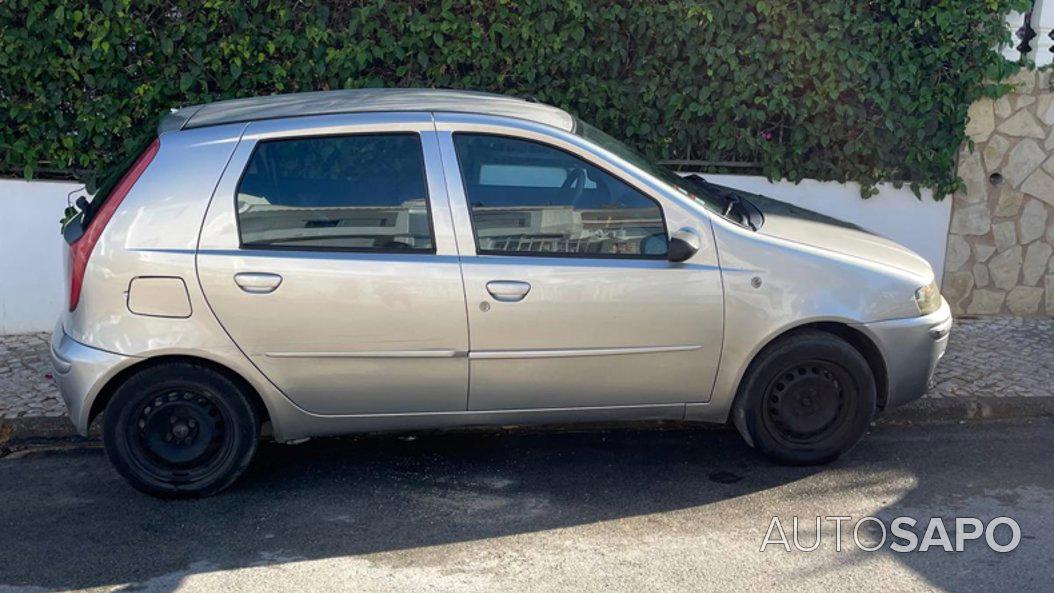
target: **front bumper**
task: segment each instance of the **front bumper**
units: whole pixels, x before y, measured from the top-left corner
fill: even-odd
[[[116,354],[90,347],[75,341],[66,334],[60,321],[53,332],[51,342],[51,355],[55,379],[62,397],[68,409],[69,416],[79,434],[87,436],[92,404],[106,382],[120,371],[135,362],[136,358]]]
[[[888,386],[886,408],[902,405],[920,397],[925,393],[936,366],[946,349],[953,320],[948,302],[942,300],[941,308],[935,312],[925,316],[864,324],[860,326],[875,342],[883,356],[886,367]]]

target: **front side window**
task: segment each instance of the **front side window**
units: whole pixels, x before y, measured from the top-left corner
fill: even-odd
[[[237,192],[237,213],[242,246],[249,248],[331,249],[363,251],[434,251],[434,242],[430,223],[421,140],[416,133],[341,136],[265,141],[258,145],[239,184]]]
[[[556,255],[590,257],[666,257],[667,237],[661,209],[657,202],[603,170],[563,150],[531,141],[493,135],[457,133],[454,140],[470,210],[479,254],[505,255]]]

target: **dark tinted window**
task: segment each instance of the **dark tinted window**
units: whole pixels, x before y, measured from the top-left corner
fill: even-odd
[[[588,256],[664,257],[667,249],[666,234],[661,209],[655,201],[604,171],[564,151],[535,142],[491,135],[455,134],[454,139],[469,203],[479,253],[499,254],[543,254]]]
[[[267,141],[258,146],[238,187],[237,202],[241,239],[244,246],[394,251],[431,251],[434,245],[430,226],[421,142],[417,134],[382,134]]]

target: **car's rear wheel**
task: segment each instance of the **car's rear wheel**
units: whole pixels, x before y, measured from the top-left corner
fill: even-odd
[[[877,400],[875,380],[868,362],[850,343],[826,332],[807,330],[793,333],[779,340],[762,351],[750,366],[742,382],[733,411],[734,422],[746,440],[767,456],[781,463],[804,465],[830,462],[855,445],[866,432],[875,413]]]
[[[215,494],[232,484],[247,468],[256,450],[260,424],[257,413],[241,387],[222,373],[207,366],[190,362],[175,362],[149,367],[135,374],[118,387],[107,407],[103,427],[105,450],[112,464],[131,485],[142,492],[161,497],[189,497]]]

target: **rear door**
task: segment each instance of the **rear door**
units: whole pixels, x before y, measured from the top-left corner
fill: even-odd
[[[467,394],[467,325],[462,282],[433,124],[428,114],[403,113],[328,116],[250,123],[211,202],[198,251],[199,277],[210,306],[240,349],[285,394],[304,409],[321,414],[368,414],[465,410]]]
[[[437,114],[436,118],[463,265],[471,341],[469,410],[562,408],[665,407],[676,417],[684,402],[708,400],[721,350],[724,298],[709,222],[591,152],[581,139],[540,126],[477,116]],[[699,234],[704,248],[686,263],[669,263],[666,258],[668,232],[688,226]]]

